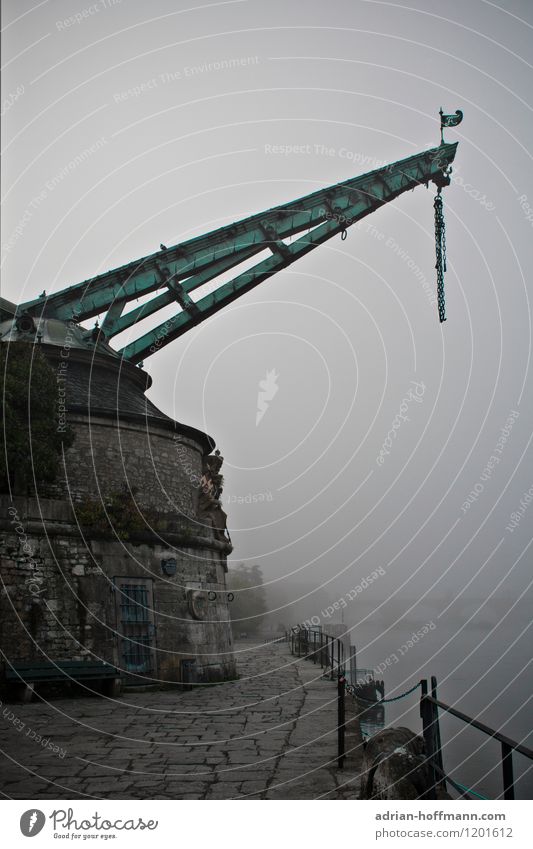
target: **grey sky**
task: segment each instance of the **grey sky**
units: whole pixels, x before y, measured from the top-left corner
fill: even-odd
[[[433,190],[416,189],[349,230],[346,242],[335,238],[146,362],[155,382],[149,396],[165,411],[214,435],[225,457],[225,502],[237,560],[256,562],[289,600],[327,581],[327,597],[337,600],[379,565],[387,572],[344,611],[347,624],[368,615],[373,625],[399,617],[415,628],[453,602],[436,632],[405,661],[405,680],[440,667],[433,654],[451,635],[450,656],[457,657],[492,624],[498,627],[473,665],[486,669],[529,623],[532,597],[510,608],[531,582],[531,505],[511,531],[505,529],[533,481],[532,448],[530,272],[533,218],[531,79],[533,9],[529,2],[373,2],[273,2],[183,3],[184,11],[169,0],[29,3],[3,2],[3,252],[3,295],[17,301],[54,291],[157,249],[409,155],[439,142],[438,109],[464,111],[464,122],[445,136],[459,144],[452,185],[444,193],[448,248],[447,322],[439,327],[434,303]],[[420,386],[381,466],[375,461],[414,380]],[[277,391],[256,427],[259,384],[274,369]],[[398,641],[390,634],[363,652],[367,665],[374,664]],[[454,641],[454,633],[467,619],[463,599],[484,599],[493,596]],[[322,597],[311,595],[298,613],[319,616]],[[518,413],[498,454],[494,450],[512,410]],[[357,632],[358,645],[370,642],[370,626]],[[515,658],[528,646],[527,635],[518,639]],[[264,493],[272,499],[246,503],[246,497]],[[478,485],[477,497],[465,508],[469,493]],[[80,165],[68,165],[86,150]],[[6,97],[22,93],[6,108]],[[290,608],[279,619],[291,622]]]

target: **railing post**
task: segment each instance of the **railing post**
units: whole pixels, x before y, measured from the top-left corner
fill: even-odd
[[[334,638],[331,638],[331,664],[330,679],[333,680],[334,678]]]
[[[337,678],[338,694],[338,751],[337,764],[339,769],[343,768],[345,756],[345,677],[339,673]]]
[[[420,713],[422,720],[426,760],[429,776],[430,786],[427,798],[432,799],[436,799],[435,784],[434,754],[433,733],[433,716],[432,705],[427,701],[428,691],[428,684],[426,679],[422,679],[421,686]]]
[[[503,776],[504,794],[504,799],[509,800],[514,800],[515,796],[514,791],[514,782],[512,756],[512,748],[507,743],[501,742]]]
[[[316,631],[313,631],[313,662],[316,666],[317,661],[316,652],[316,635],[317,637]]]
[[[433,710],[434,728],[434,737],[436,750],[435,753],[435,763],[439,769],[438,778],[438,782],[444,791],[446,791],[446,780],[444,772],[442,752],[440,730],[439,714],[437,705],[432,705]],[[437,700],[437,680],[435,676],[431,676],[431,694],[434,699]]]

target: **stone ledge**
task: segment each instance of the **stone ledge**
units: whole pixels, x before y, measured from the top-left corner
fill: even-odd
[[[87,540],[99,539],[106,540],[116,540],[112,532],[80,528],[73,518],[73,509],[69,502],[59,499],[40,499],[32,497],[0,495],[0,531],[16,533],[13,526],[22,522],[25,535],[41,535],[75,537]],[[147,544],[164,546],[167,542],[175,546],[190,548],[206,548],[229,555],[234,549],[229,541],[216,540],[211,536],[196,535],[193,528],[185,533],[172,526],[172,519],[161,515],[161,523],[168,526],[155,531],[147,531],[131,535],[128,542],[133,545]],[[18,516],[12,517],[8,512],[9,508],[15,508]],[[165,535],[163,540],[159,534]]]

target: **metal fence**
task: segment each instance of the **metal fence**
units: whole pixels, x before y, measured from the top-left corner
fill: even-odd
[[[423,725],[423,733],[431,783],[435,789],[440,785],[445,791],[447,782],[464,798],[474,798],[477,794],[450,778],[444,771],[439,720],[439,708],[444,711],[500,742],[504,799],[512,801],[515,797],[515,785],[513,769],[513,752],[517,752],[533,760],[533,750],[519,743],[460,711],[440,701],[437,697],[437,683],[436,676],[431,676],[431,695],[428,691],[428,683],[425,678],[420,682],[421,686],[420,713]]]
[[[513,753],[517,752],[528,758],[533,760],[533,751],[529,748],[441,701],[437,697],[437,679],[431,676],[431,694],[429,693],[427,680],[423,679],[405,692],[391,698],[382,698],[377,701],[359,697],[352,686],[348,688],[358,699],[369,704],[380,705],[401,699],[411,694],[420,688],[420,715],[422,719],[425,759],[429,772],[429,791],[427,798],[436,799],[438,790],[446,791],[447,783],[455,789],[463,799],[479,798],[480,794],[466,787],[447,775],[444,769],[439,718],[439,708],[500,742],[504,798],[511,800],[515,798],[515,785],[513,769]]]
[[[444,770],[439,720],[439,708],[500,742],[504,799],[515,799],[515,784],[513,768],[513,752],[533,760],[533,750],[437,699],[437,679],[431,676],[431,694],[426,679],[421,680],[407,691],[391,698],[373,700],[362,698],[363,703],[379,705],[405,698],[421,687],[420,714],[422,721],[425,750],[430,779],[430,789],[427,798],[435,799],[439,788],[445,791],[447,782],[464,798],[474,798],[479,795],[448,776]],[[346,682],[344,648],[340,638],[294,625],[285,637],[293,655],[304,658],[322,667],[324,676],[337,681],[338,715],[338,752],[337,761],[339,768],[343,767],[345,756],[345,696],[347,691],[356,697],[355,686]],[[357,669],[357,678],[373,676],[374,671],[369,669]]]
[[[300,626],[293,626],[287,634],[287,638],[292,655],[309,660],[323,669],[323,675],[337,681],[337,764],[339,768],[343,768],[345,757],[345,700],[346,688],[344,646],[340,639],[314,629],[307,629]]]

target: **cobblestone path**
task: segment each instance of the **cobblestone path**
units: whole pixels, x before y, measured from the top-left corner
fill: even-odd
[[[358,798],[362,745],[357,722],[350,721],[346,747],[351,750],[343,770],[337,770],[337,716],[336,683],[321,677],[320,666],[291,657],[286,644],[257,645],[249,641],[237,643],[239,682],[195,688],[191,691],[162,690],[124,694],[118,701],[94,696],[2,705],[0,709],[0,743],[2,764],[0,790],[4,798],[229,799],[335,799]]]

